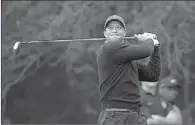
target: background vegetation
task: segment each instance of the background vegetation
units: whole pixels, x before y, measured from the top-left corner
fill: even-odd
[[[2,1],[2,18],[2,38],[1,42],[2,46],[2,53],[1,57],[2,65],[2,78],[1,82],[2,88],[2,123],[15,123],[19,124],[24,123],[28,124],[32,123],[37,124],[45,123],[68,124],[96,123],[99,110],[99,101],[98,80],[96,60],[96,52],[102,42],[94,42],[34,44],[23,46],[20,53],[15,56],[11,50],[14,43],[19,40],[23,41],[28,40],[42,40],[63,39],[84,38],[103,37],[103,27],[105,19],[112,14],[117,14],[121,16],[125,19],[128,29],[127,36],[131,36],[136,33],[151,32],[156,33],[161,44],[162,63],[162,77],[169,75],[175,75],[183,87],[179,95],[176,103],[182,110],[183,117],[185,123],[195,123],[195,99],[193,95],[195,95],[194,87],[195,75],[194,55],[195,15],[195,2],[191,1],[95,1],[6,1]]]

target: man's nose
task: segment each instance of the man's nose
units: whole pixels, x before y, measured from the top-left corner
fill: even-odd
[[[112,31],[113,32],[117,32],[116,27],[114,27]]]

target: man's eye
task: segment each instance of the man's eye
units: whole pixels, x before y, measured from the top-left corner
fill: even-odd
[[[115,27],[118,29],[119,29],[123,28],[120,26]]]
[[[113,28],[112,26],[110,26],[106,28],[110,29],[114,29]]]
[[[108,26],[107,29],[109,30],[113,30],[115,28],[117,30],[121,30],[123,28],[120,26],[115,26],[117,27],[112,26]]]

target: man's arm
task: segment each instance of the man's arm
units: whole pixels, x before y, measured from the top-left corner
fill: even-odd
[[[166,118],[167,120],[165,121],[169,122],[170,120],[171,123],[178,124],[182,124],[182,119],[181,110],[175,105],[173,105],[173,109],[167,114]]]
[[[181,112],[179,108],[175,105],[173,105],[173,109],[168,113],[166,117],[163,117],[158,115],[154,115],[150,116],[153,118],[149,119],[148,118],[148,123],[150,124],[154,123],[153,124],[157,123],[155,124],[181,124],[183,123],[182,118]]]
[[[138,68],[139,80],[140,81],[156,82],[159,80],[161,69],[160,51],[160,47],[159,46],[155,46],[154,49],[154,51],[151,56],[148,64],[146,65],[144,65],[137,63]]]
[[[114,43],[106,43],[104,47],[104,51],[107,53],[111,54],[111,56],[114,56],[115,60],[117,63],[121,63],[128,62],[134,60],[141,59],[151,56],[151,55],[154,50],[154,43],[152,39],[148,39],[146,40],[142,43],[137,45],[134,45],[130,43],[112,42]]]

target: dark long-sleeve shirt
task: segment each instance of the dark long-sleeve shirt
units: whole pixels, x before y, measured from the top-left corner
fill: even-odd
[[[153,42],[151,38],[139,45],[134,45],[129,42],[109,42],[101,45],[97,54],[97,60],[99,80],[101,97],[102,97],[101,104],[101,109],[112,108],[140,109],[141,102],[140,99],[140,86],[139,81],[149,81],[153,82],[159,80],[160,70],[160,60],[159,47],[154,47]],[[145,58],[151,56],[150,60],[148,65],[144,65],[138,64],[136,60]]]

